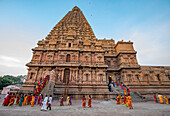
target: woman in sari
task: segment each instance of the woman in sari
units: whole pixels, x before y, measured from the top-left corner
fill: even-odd
[[[42,99],[41,93],[38,98],[38,104],[40,104],[40,102]]]
[[[43,104],[43,95],[41,95],[40,106],[44,105]]]
[[[120,97],[118,93],[117,96],[117,104],[120,104]]]
[[[28,96],[26,95],[25,94],[24,100],[22,104],[24,106],[25,106]]]
[[[130,89],[131,88],[127,87],[127,91],[130,96]]]
[[[155,102],[158,103],[158,101],[155,93],[153,94]]]
[[[123,105],[123,98],[121,94],[121,105]]]
[[[4,106],[8,106],[9,103],[12,96],[11,92],[9,95],[8,94],[3,103]]]
[[[12,106],[14,104],[16,96],[15,95],[14,93],[10,100],[8,106]]]
[[[168,104],[169,104],[167,97],[168,96],[164,96],[165,103]]]
[[[121,85],[121,89],[123,89],[123,84],[119,84]]]
[[[19,104],[20,108],[21,107],[24,100],[24,94],[22,94],[21,97]]]
[[[128,105],[129,109],[133,109],[131,98],[131,96],[129,94],[127,99],[128,101]]]
[[[32,97],[31,103],[31,107],[34,107],[35,97],[35,93]]]
[[[86,107],[86,99],[84,95],[82,100],[83,102],[82,107]]]
[[[6,95],[5,95],[3,104],[4,106],[5,100],[10,93],[8,91]]]
[[[127,96],[124,96],[124,104],[127,108],[128,107],[127,100]]]
[[[60,99],[60,106],[64,106],[63,101],[63,96],[61,96]]]
[[[17,97],[17,101],[16,101],[15,105],[19,105],[21,97],[20,93]]]
[[[127,95],[126,88],[124,88],[124,95],[126,96]]]
[[[159,99],[161,104],[164,104],[163,97],[159,92],[158,97]]]
[[[89,94],[89,98],[87,99],[89,99],[88,103],[88,107],[91,108],[91,96]]]
[[[43,105],[41,109],[41,111],[47,111],[47,106],[48,96],[46,95],[45,99],[44,97]]]
[[[30,105],[30,103],[32,99],[32,95],[30,93],[27,99],[27,105]]]
[[[71,97],[67,96],[67,105],[70,105],[70,98]]]
[[[36,104],[38,97],[36,94],[34,103],[36,106]]]

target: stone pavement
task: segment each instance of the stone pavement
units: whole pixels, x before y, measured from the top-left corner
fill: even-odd
[[[35,107],[27,106],[20,107],[15,105],[11,107],[7,106],[7,107],[0,105],[0,116],[170,116],[170,105],[163,104],[159,104],[154,102],[145,102],[133,103],[134,109],[129,109],[123,105],[118,105],[117,106],[116,101],[112,100],[108,101],[98,100],[93,100],[92,103],[92,108],[82,108],[81,105],[81,100],[72,100],[73,104],[72,106],[59,106],[59,102],[56,100],[54,100],[52,106],[52,110],[50,111],[40,111],[41,106],[35,105]],[[4,99],[0,99],[0,103],[2,104],[2,100]]]

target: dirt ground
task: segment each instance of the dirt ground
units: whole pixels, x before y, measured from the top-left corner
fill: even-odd
[[[59,106],[59,102],[58,100],[54,100],[52,104],[52,110],[50,111],[40,111],[40,107],[41,108],[39,105],[35,105],[35,107],[28,106],[24,106],[20,107],[15,105],[13,106],[9,106],[3,107],[5,106],[0,105],[0,116],[170,116],[170,105],[165,104],[161,104],[153,102],[133,103],[133,105],[134,109],[129,109],[123,105],[118,105],[117,106],[116,101],[112,100],[108,101],[100,100],[93,100],[92,103],[92,108],[82,108],[82,104],[81,100],[72,100],[72,103],[74,103],[70,106]],[[3,96],[1,96],[0,102],[2,105],[3,100]]]

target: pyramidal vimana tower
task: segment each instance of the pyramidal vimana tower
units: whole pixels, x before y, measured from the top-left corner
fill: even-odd
[[[38,47],[33,48],[33,56],[31,62],[25,65],[28,66],[28,72],[26,80],[21,89],[22,92],[27,93],[31,93],[33,92],[38,81],[48,75],[51,79],[42,92],[50,94],[54,96],[59,96],[69,94],[74,98],[78,99],[82,97],[82,95],[92,95],[93,98],[101,99],[110,97],[113,93],[109,92],[108,87],[108,80],[109,76],[111,76],[120,83],[130,86],[131,91],[136,91],[142,96],[149,99],[154,92],[159,92],[163,94],[170,95],[170,67],[166,66],[140,66],[136,58],[136,52],[133,47],[133,42],[118,41],[116,44],[114,40],[98,39],[96,38],[91,27],[87,21],[81,10],[76,6],[72,10],[67,13],[63,18],[50,32],[45,39],[43,39],[37,43]]]

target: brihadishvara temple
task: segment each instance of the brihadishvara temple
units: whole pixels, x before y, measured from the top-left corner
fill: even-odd
[[[170,66],[141,66],[138,62],[136,56],[136,52],[133,47],[133,42],[130,41],[126,42],[122,40],[116,43],[113,39],[108,40],[104,39],[97,39],[90,25],[83,14],[81,10],[76,6],[70,11],[58,22],[47,36],[46,38],[41,40],[37,43],[38,47],[32,48],[33,56],[30,62],[25,65],[28,67],[28,72],[25,83],[22,85],[21,92],[26,93],[33,93],[36,84],[40,79],[45,77],[48,75],[50,78],[49,82],[41,92],[43,94],[51,94],[54,96],[58,97],[66,95],[71,95],[73,99],[81,99],[83,95],[90,95],[94,98],[98,99],[102,99],[109,98],[114,95],[120,91],[114,92],[116,91],[110,92],[108,89],[108,84],[109,76],[118,82],[122,83],[130,88],[131,92],[142,98],[150,100],[153,96],[153,93],[160,93],[166,95],[170,97]]]

